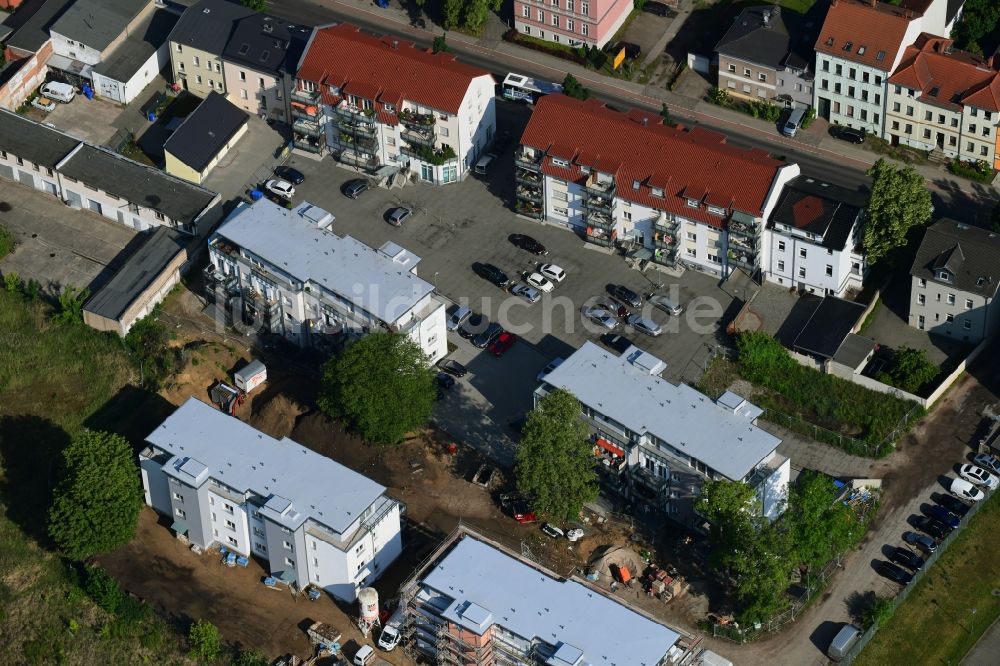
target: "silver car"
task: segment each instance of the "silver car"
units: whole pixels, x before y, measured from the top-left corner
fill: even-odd
[[[388,216],[389,223],[397,227],[402,225],[404,221],[408,219],[411,215],[413,211],[409,208],[403,207],[398,207],[390,210]]]
[[[523,298],[530,303],[534,303],[538,301],[541,296],[538,290],[525,284],[518,284],[511,289],[512,294]]]
[[[584,308],[583,315],[588,318],[609,330],[616,328],[618,324],[617,318],[603,308],[597,307]]]
[[[662,328],[655,322],[638,314],[633,314],[627,318],[628,324],[634,329],[654,337],[659,336],[662,332]]]
[[[648,297],[648,302],[667,313],[675,316],[679,315],[683,312],[683,308],[677,303],[666,295],[660,294],[655,294]]]

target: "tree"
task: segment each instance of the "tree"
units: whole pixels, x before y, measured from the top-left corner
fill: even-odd
[[[14,294],[19,292],[21,288],[22,282],[18,273],[14,271],[9,271],[4,274],[4,286],[6,291],[11,294]]]
[[[885,625],[892,616],[895,610],[893,597],[881,596],[874,596],[862,611],[861,620],[866,629],[874,626],[881,627]]]
[[[581,100],[585,100],[589,98],[590,94],[590,90],[586,88],[571,74],[568,72],[562,84],[564,94],[571,97]]]
[[[93,555],[111,551],[125,544],[133,537],[139,513],[143,503],[143,494],[132,450],[128,442],[120,435],[98,431],[83,431],[72,440],[63,453],[62,475],[54,491],[53,503],[49,512],[49,534],[66,557],[76,560],[83,560]]]
[[[1000,23],[1000,7],[995,0],[967,0],[964,6],[961,19],[953,31],[953,36],[959,48],[981,55],[983,54],[983,39],[995,31]]]
[[[835,555],[844,551],[853,543],[854,539],[863,528],[849,508],[835,501],[837,492],[830,477],[816,472],[805,471],[801,474],[794,485],[790,487],[788,509],[784,517],[796,561],[812,569],[822,567]]]
[[[15,246],[15,242],[13,237],[6,228],[0,225],[0,259],[12,252]]]
[[[191,655],[204,661],[211,662],[217,660],[221,653],[221,636],[218,629],[210,622],[203,620],[199,620],[190,626],[188,638],[191,646]]]
[[[251,649],[241,649],[232,662],[232,666],[269,666],[270,661],[259,652]]]
[[[464,4],[463,0],[442,0],[441,12],[442,26],[445,30],[450,30],[459,26]]]
[[[319,405],[327,414],[344,420],[365,438],[376,443],[397,444],[406,433],[425,424],[430,419],[435,399],[435,375],[428,367],[426,357],[418,345],[407,336],[379,332],[370,334],[351,344],[339,355],[329,360],[324,368]]]
[[[446,41],[446,33],[435,37],[432,43],[432,51],[435,53],[446,52],[451,52],[451,49],[448,45]]]
[[[939,373],[939,368],[926,359],[925,351],[902,346],[896,353],[893,363],[887,372],[879,373],[878,380],[914,394],[922,387],[935,379]]]
[[[463,16],[463,23],[465,28],[474,33],[478,33],[488,18],[493,4],[493,0],[465,0]]]
[[[240,3],[245,7],[257,12],[265,12],[267,9],[267,0],[240,0]]]
[[[663,119],[663,123],[667,125],[673,124],[669,110],[667,104],[663,103],[659,114]]]
[[[926,187],[922,176],[911,166],[897,166],[880,158],[866,173],[873,178],[865,223],[864,244],[868,262],[873,264],[883,259],[891,263],[898,259],[898,249],[905,245],[910,230],[925,224],[931,217],[933,210],[930,192]]]
[[[705,482],[695,503],[696,509],[710,524],[710,542],[712,546],[710,561],[715,568],[725,569],[737,565],[742,557],[743,549],[756,540],[757,525],[753,515],[757,500],[754,490],[746,484],[725,480]]]
[[[144,385],[147,380],[155,387],[159,382],[173,374],[179,362],[179,350],[171,349],[169,345],[171,334],[167,327],[157,319],[158,310],[135,322],[124,339],[125,346],[131,352],[133,361],[138,365],[141,374],[140,383]]]
[[[532,509],[558,522],[575,519],[585,503],[597,497],[598,491],[594,459],[586,425],[580,419],[580,404],[572,394],[563,390],[555,390],[545,396],[529,414],[522,432],[521,442],[516,454],[515,476],[518,490],[532,499]]]
[[[53,318],[54,322],[71,325],[83,323],[83,315],[82,310],[85,303],[90,295],[89,289],[80,290],[72,285],[67,285],[59,296],[59,311]]]

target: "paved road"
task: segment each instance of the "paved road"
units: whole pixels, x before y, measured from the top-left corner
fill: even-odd
[[[960,666],[992,666],[997,663],[998,657],[1000,654],[1000,622],[995,622],[965,657],[960,664]]]

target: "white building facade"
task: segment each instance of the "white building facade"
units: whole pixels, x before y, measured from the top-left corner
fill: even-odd
[[[353,603],[359,590],[377,580],[401,553],[400,504],[385,494],[385,488],[330,459],[305,448],[288,438],[274,439],[192,397],[149,435],[139,460],[146,505],[173,520],[171,528],[179,537],[206,550],[221,546],[234,553],[258,558],[274,576],[301,589],[311,586],[322,589],[341,600]]]
[[[376,250],[349,236],[336,236],[329,228],[335,223],[332,214],[306,202],[289,211],[263,198],[251,205],[241,203],[209,240],[209,289],[225,297],[227,306],[233,306],[232,298],[240,298],[244,317],[300,346],[333,347],[373,331],[389,331],[407,335],[419,345],[431,365],[447,354],[445,304],[434,295],[434,287],[415,274],[420,258],[391,242]]]

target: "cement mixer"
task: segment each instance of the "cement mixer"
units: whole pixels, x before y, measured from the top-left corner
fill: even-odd
[[[360,611],[358,623],[359,628],[366,637],[373,626],[380,625],[379,618],[379,602],[378,593],[374,588],[366,587],[360,590],[358,594],[358,602],[360,607]]]

